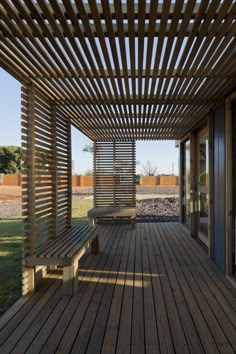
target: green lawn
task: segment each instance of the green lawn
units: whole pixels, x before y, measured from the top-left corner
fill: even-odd
[[[10,219],[0,220],[0,315],[13,303],[19,298],[21,290],[21,261],[23,233],[23,226],[21,218]]]
[[[21,293],[21,261],[23,236],[23,224],[20,216],[14,218],[4,219],[0,219],[0,315],[20,297]],[[73,202],[72,209],[72,223],[87,223],[87,210],[92,208],[92,200],[81,200]]]

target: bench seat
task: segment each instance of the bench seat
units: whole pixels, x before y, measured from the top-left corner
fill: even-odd
[[[31,285],[32,292],[34,289],[35,266],[59,266],[63,267],[63,295],[72,295],[77,291],[78,281],[78,261],[90,246],[92,252],[96,254],[99,248],[98,241],[98,227],[89,225],[76,225],[69,229],[57,238],[49,240],[36,249],[32,255],[25,257],[25,263],[29,278],[29,282]]]
[[[130,219],[133,228],[134,228],[136,220],[136,208],[129,208],[109,207],[96,207],[98,208],[93,208],[88,211],[89,224],[91,225],[95,225],[99,219],[114,219],[115,222],[118,219]]]

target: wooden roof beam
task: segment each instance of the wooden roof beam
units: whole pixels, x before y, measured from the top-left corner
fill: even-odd
[[[128,9],[127,4],[122,3],[121,6],[124,20],[128,20]],[[88,17],[91,21],[93,19],[93,15],[90,8],[89,4],[84,4],[84,7]],[[97,3],[97,7],[99,15],[102,21],[105,17],[103,9],[102,4]],[[156,15],[157,19],[161,19],[162,14],[163,10],[164,4],[159,4],[157,9],[157,13]],[[116,10],[114,4],[109,4],[111,15],[112,20],[117,18],[116,17]],[[139,12],[138,4],[137,0],[134,6],[134,18],[138,20]],[[61,11],[67,19],[70,19],[70,14],[68,14],[65,8],[61,3],[60,5],[60,9]],[[150,17],[150,4],[148,3],[146,5],[145,18],[147,21]],[[168,19],[172,20],[173,16],[174,10],[175,5],[171,3]],[[199,8],[199,4],[196,4],[193,11],[191,18],[194,19],[196,16],[198,12]],[[80,20],[81,18],[80,13],[79,13],[75,4],[72,4],[72,6],[77,18]],[[181,18],[183,18],[184,17],[186,8],[186,4],[183,4],[183,5],[181,13]],[[20,12],[19,14],[22,19],[25,19],[24,14]],[[57,16],[51,8],[52,15],[57,19]],[[36,4],[37,9],[40,11],[40,7]],[[35,19],[33,15],[32,17],[34,19]],[[45,15],[44,18],[46,19]]]
[[[194,24],[190,22],[185,33],[186,39],[192,32]],[[40,23],[35,22],[34,25],[41,33],[47,39],[47,33],[43,31]],[[55,33],[49,24],[45,22],[44,24],[53,37],[57,38],[57,33]],[[97,33],[96,28],[94,24],[90,24],[91,31],[94,37],[99,38],[99,34]],[[75,38],[79,37],[78,36],[73,25],[67,24],[68,28]],[[160,23],[156,23],[154,33],[155,38],[160,35]],[[149,24],[145,23],[144,28],[144,37],[149,37]],[[123,25],[124,31],[124,37],[129,37],[128,24],[124,23]],[[168,23],[165,30],[164,36],[168,37],[170,33],[171,29],[171,24]],[[114,36],[119,38],[119,33],[117,24],[113,23]],[[105,37],[109,37],[109,33],[108,33],[106,25],[102,23],[102,30]],[[139,24],[135,22],[134,27],[134,36],[138,38],[138,34]],[[57,24],[60,29],[61,27],[61,33],[66,39],[68,36],[66,32],[64,32],[63,27],[59,24]],[[177,26],[176,32],[175,33],[175,37],[179,37],[178,36],[180,32],[181,22]],[[88,35],[83,25],[80,25],[83,34],[86,39]],[[25,28],[29,31],[31,31],[31,28],[29,25],[25,25]],[[32,31],[33,36],[37,37],[37,32]],[[208,33],[207,31],[203,37],[207,37]],[[27,39],[27,34],[26,36],[23,32],[21,35],[24,35]],[[15,34],[16,37],[19,37],[19,34]],[[197,31],[196,36],[199,35]]]
[[[139,99],[136,97],[131,97],[130,100],[122,100],[120,97],[119,100],[114,99],[113,101],[108,100],[103,100],[98,102],[99,104],[100,106],[109,104],[110,105],[118,105],[129,104],[144,105],[142,104],[149,105],[191,105],[195,106],[202,105],[213,105],[217,104],[222,101],[218,99],[214,100],[210,99],[192,98],[193,99],[187,98],[183,98],[179,97],[173,98],[169,98],[167,95],[166,98],[157,98],[149,97],[145,99],[143,98]],[[85,102],[79,102],[75,100],[67,100],[65,99],[62,104],[65,105],[79,106],[84,105],[91,105],[96,106],[97,102],[94,102],[92,99]],[[60,104],[60,100],[58,103]]]

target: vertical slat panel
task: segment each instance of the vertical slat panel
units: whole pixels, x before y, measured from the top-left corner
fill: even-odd
[[[136,155],[135,142],[133,141],[127,142],[118,141],[114,142],[94,142],[94,207],[106,207],[110,206],[121,207],[135,207],[136,203],[135,167]]]
[[[56,128],[57,134],[57,195],[57,222],[58,234],[62,233],[66,228],[70,227],[71,223],[71,196],[72,192],[71,179],[71,135],[70,124],[69,120],[65,117],[63,112],[58,108],[56,113],[57,117],[57,124]]]
[[[23,153],[22,184],[23,205],[22,210],[22,214],[24,218],[24,256],[30,255],[34,252],[35,248],[49,239],[54,238],[60,234],[71,225],[71,139],[70,122],[62,110],[50,102],[44,97],[32,86],[28,86],[22,85],[22,149]],[[27,272],[24,271],[24,262],[23,264],[23,294],[27,293]]]

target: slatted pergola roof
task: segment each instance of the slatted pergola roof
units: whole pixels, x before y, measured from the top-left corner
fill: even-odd
[[[173,1],[138,1],[128,0],[127,2],[103,0],[99,2],[94,0],[83,1],[31,0],[0,0],[0,65],[25,85],[32,84],[53,103],[59,105],[70,118],[72,123],[93,140],[179,139],[202,119],[209,110],[226,96],[236,86],[236,1],[231,0]]]

